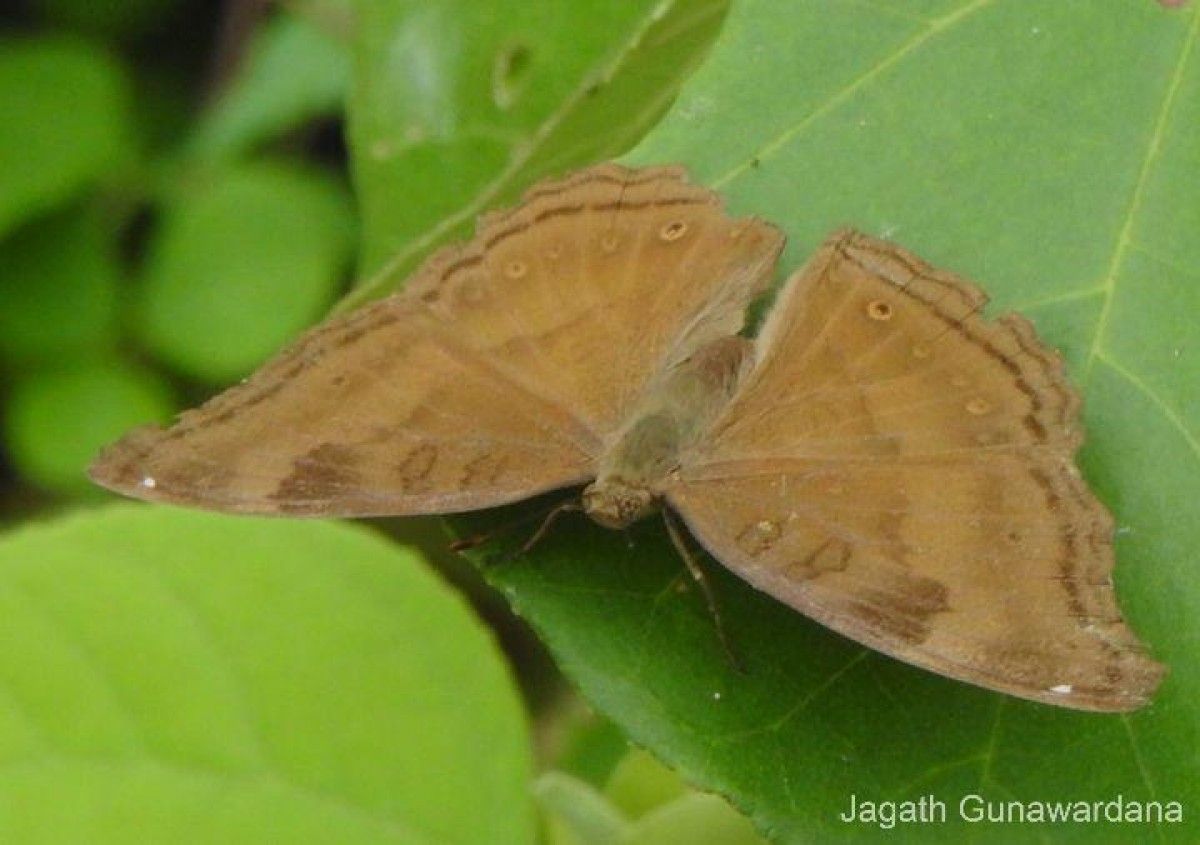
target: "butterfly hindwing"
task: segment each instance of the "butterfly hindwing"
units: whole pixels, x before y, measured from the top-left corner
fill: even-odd
[[[885,242],[843,232],[828,241],[809,265],[788,282],[757,343],[758,364],[711,431],[688,452],[667,497],[702,544],[722,563],[769,594],[862,643],[939,673],[1016,695],[1082,709],[1129,710],[1144,703],[1162,675],[1122,618],[1112,590],[1112,519],[1074,469],[1078,402],[1055,354],[1040,345],[1027,322],[1012,317],[989,321],[980,314],[985,299],[977,289]]]

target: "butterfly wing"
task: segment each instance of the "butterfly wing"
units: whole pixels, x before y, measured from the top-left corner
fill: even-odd
[[[1035,700],[1079,709],[1128,711],[1146,702],[1162,674],[1122,618],[1113,590],[1112,518],[1079,477],[1072,458],[1080,443],[1077,395],[1065,379],[1057,354],[1041,345],[1028,322],[1012,314],[988,321],[980,313],[987,298],[970,283],[931,268],[897,246],[847,231],[830,238],[805,269],[790,279],[756,341],[757,365],[707,437],[688,454],[667,499],[715,557],[754,585],[847,636],[893,656],[948,676]]]
[[[724,213],[719,195],[688,182],[681,167],[626,168],[609,162],[533,187],[518,208],[486,215],[474,242],[434,258],[408,289],[426,302],[433,313],[508,370],[531,382],[575,414],[586,427],[604,438],[619,429],[656,377],[706,343],[740,331],[748,302],[768,286],[784,239],[776,227],[755,218],[733,219]]]
[[[776,229],[758,221],[730,219],[713,193],[687,183],[677,168],[634,170],[603,164],[531,189],[518,209],[486,216],[472,242],[438,252],[418,271],[404,292],[315,328],[244,382],[188,413],[169,429],[141,428],[104,451],[90,470],[93,480],[127,495],[233,512],[326,516],[396,515],[453,512],[497,505],[592,478],[595,461],[637,395],[661,368],[718,332],[737,331],[746,301],[766,284],[782,241]]]

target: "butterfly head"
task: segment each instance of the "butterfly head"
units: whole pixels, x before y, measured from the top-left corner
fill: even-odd
[[[605,527],[613,529],[623,529],[656,511],[658,504],[657,496],[645,487],[632,484],[618,478],[602,478],[587,487],[582,494],[583,509],[592,520]]]

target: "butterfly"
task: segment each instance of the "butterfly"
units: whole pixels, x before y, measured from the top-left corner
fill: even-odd
[[[442,514],[494,507],[560,488],[583,487],[578,506],[600,525],[621,529],[661,509],[675,518],[715,559],[761,591],[866,646],[949,677],[1024,698],[1083,710],[1126,711],[1147,703],[1163,673],[1122,618],[1113,588],[1113,520],[1076,470],[1079,400],[1059,360],[1021,316],[984,317],[985,295],[970,282],[931,267],[899,246],[851,230],[836,232],[785,283],[755,337],[743,337],[747,308],[771,283],[785,236],[766,220],[728,216],[719,197],[673,166],[634,169],[607,162],[534,186],[517,207],[482,217],[473,240],[438,252],[419,269],[402,292],[317,326],[247,379],[164,428],[139,428],[102,452],[89,471],[96,482],[130,496],[234,513],[327,517]]]

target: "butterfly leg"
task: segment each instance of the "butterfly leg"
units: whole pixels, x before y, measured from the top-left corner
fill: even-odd
[[[582,505],[577,499],[571,499],[554,505],[546,511],[536,512],[501,526],[496,530],[467,537],[452,542],[449,547],[451,551],[460,552],[473,549],[492,541],[499,533],[509,531],[536,518],[542,519],[539,526],[525,543],[502,559],[503,563],[525,554],[544,538],[558,518],[564,513],[583,510]]]
[[[537,529],[515,553],[513,557],[523,556],[533,549],[547,534],[559,517],[566,513],[575,512],[580,512],[584,509],[581,501],[573,498],[559,504],[551,509],[546,515]]]
[[[718,639],[729,663],[740,674],[745,674],[746,670],[732,647],[728,637],[714,592],[703,570],[688,546],[685,531],[669,508],[663,507],[662,512],[667,531],[674,547],[684,562],[692,577],[700,587],[715,626]]]

